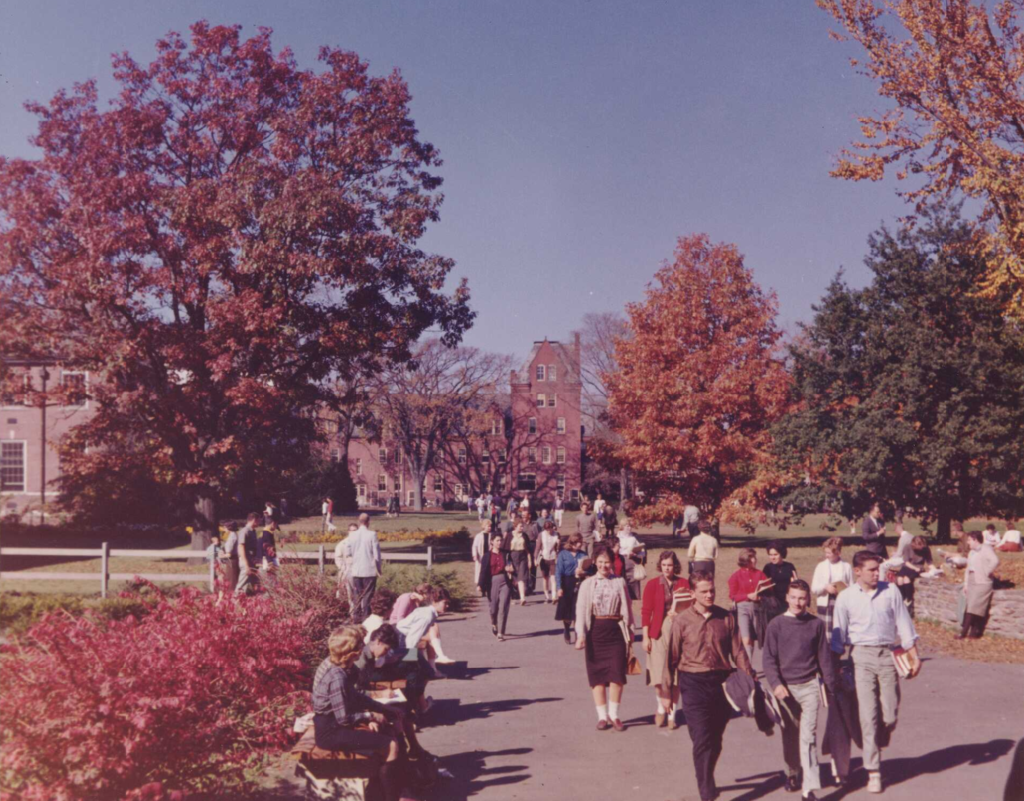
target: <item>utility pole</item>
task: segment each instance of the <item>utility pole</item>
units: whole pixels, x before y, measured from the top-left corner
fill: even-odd
[[[46,399],[47,381],[51,377],[44,363],[41,373],[41,400],[40,404],[41,414],[40,471],[40,496],[41,502],[40,519],[41,523],[45,521],[46,487],[46,452],[47,448],[46,431],[46,411],[48,404]]]

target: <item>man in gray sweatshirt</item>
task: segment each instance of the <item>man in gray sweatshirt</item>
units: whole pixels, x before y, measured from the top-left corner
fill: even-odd
[[[812,801],[816,799],[814,791],[821,789],[817,757],[816,730],[821,695],[818,678],[819,674],[830,692],[836,688],[836,671],[829,638],[823,620],[807,613],[811,590],[804,580],[793,580],[790,585],[786,597],[787,611],[770,622],[766,631],[763,662],[765,676],[783,710],[782,731],[783,752],[788,771],[786,788],[791,792],[801,788],[803,798]],[[802,770],[802,782],[798,779]]]

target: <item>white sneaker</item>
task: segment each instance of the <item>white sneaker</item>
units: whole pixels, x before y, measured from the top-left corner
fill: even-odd
[[[435,662],[438,664],[453,664],[457,661],[453,659],[444,655],[435,657]]]
[[[871,793],[882,793],[883,791],[882,781],[880,772],[871,772],[869,775],[867,787],[867,791]]]

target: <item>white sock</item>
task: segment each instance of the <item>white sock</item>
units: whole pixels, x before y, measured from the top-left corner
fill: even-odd
[[[608,720],[608,705],[596,705],[597,716],[599,722]]]
[[[436,657],[443,659],[449,659],[444,653],[439,638],[430,638],[430,644],[434,651]]]
[[[657,714],[662,715],[667,714],[666,708],[659,698],[657,706]]]
[[[619,703],[615,702],[608,702],[608,711],[610,719],[615,720],[619,718]]]

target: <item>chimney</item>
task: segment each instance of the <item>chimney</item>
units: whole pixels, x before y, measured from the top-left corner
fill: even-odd
[[[574,356],[576,364],[579,365],[581,362],[581,353],[580,334],[578,331],[574,333]]]

